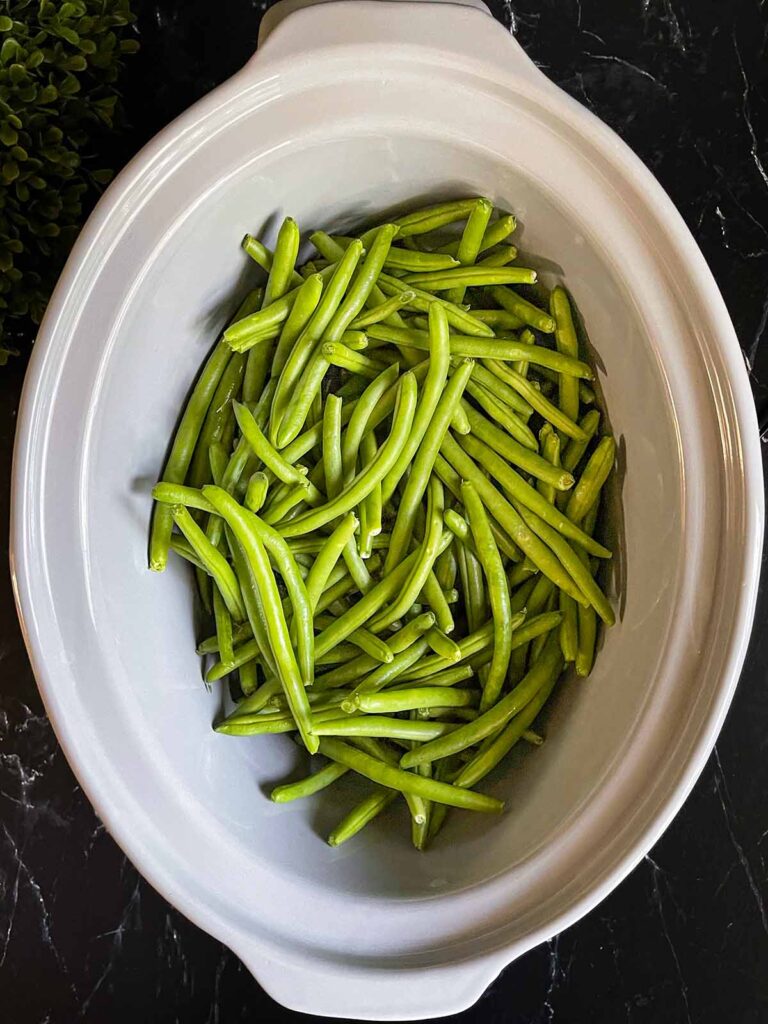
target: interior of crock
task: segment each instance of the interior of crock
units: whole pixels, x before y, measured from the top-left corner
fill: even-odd
[[[152,742],[157,768],[201,816],[213,816],[219,829],[248,856],[326,889],[392,898],[417,897],[462,889],[497,875],[551,841],[617,763],[650,693],[675,600],[680,544],[681,471],[673,411],[659,362],[617,268],[618,259],[595,224],[490,151],[405,133],[385,137],[356,134],[302,146],[300,160],[292,146],[277,150],[226,178],[170,224],[143,267],[117,320],[104,320],[105,351],[92,413],[83,486],[90,598],[95,629],[120,651],[115,673],[87,697],[97,714],[112,716],[129,707],[125,728],[141,730]],[[497,819],[453,811],[439,841],[425,856],[411,849],[405,809],[398,805],[347,846],[331,851],[322,838],[369,786],[346,778],[320,796],[287,806],[272,805],[267,796],[271,785],[306,771],[306,760],[287,737],[235,739],[214,734],[210,727],[222,705],[219,691],[206,692],[195,647],[190,574],[177,560],[163,577],[145,569],[150,487],[160,472],[168,439],[187,390],[219,329],[255,275],[238,242],[247,230],[272,241],[280,218],[291,213],[303,228],[344,228],[418,197],[448,197],[484,193],[520,219],[516,241],[536,266],[558,266],[583,316],[600,373],[599,384],[620,455],[612,489],[609,535],[619,550],[611,582],[621,619],[603,636],[595,670],[587,682],[565,677],[542,726],[547,742],[539,749],[520,746],[480,788],[506,798],[508,813]]]

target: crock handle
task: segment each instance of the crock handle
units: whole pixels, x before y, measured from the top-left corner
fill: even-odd
[[[437,967],[379,970],[316,960],[299,964],[266,958],[261,954],[253,954],[236,944],[231,947],[268,994],[286,1008],[308,1014],[373,1021],[417,1020],[450,1015],[469,1008],[478,1000],[504,967],[507,958],[458,962]]]
[[[433,55],[449,60],[453,57],[480,61],[486,74],[512,75],[539,88],[555,88],[528,57],[509,31],[493,18],[482,0],[282,0],[267,11],[261,22],[258,51],[244,70],[262,73],[266,61],[290,58],[298,60],[316,50],[380,44],[384,41],[390,46],[422,47],[431,50]]]

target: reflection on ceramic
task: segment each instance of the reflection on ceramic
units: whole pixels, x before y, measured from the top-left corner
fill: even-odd
[[[614,134],[540,75],[508,34],[480,9],[348,1],[265,18],[267,39],[249,66],[162,132],[123,172],[92,216],[67,266],[35,348],[21,409],[14,473],[12,555],[19,606],[38,683],[66,755],[109,830],[152,884],[196,923],[228,944],[276,999],[300,1011],[366,1018],[417,1018],[452,1013],[472,1003],[506,963],[588,911],[632,868],[671,820],[704,764],[737,682],[751,625],[762,535],[762,482],[754,414],[739,349],[722,300],[699,251],[661,188]],[[508,801],[508,814],[492,821],[454,814],[433,851],[418,855],[398,831],[377,823],[347,847],[332,851],[320,839],[360,787],[347,779],[319,799],[282,808],[269,803],[263,791],[294,768],[295,748],[281,737],[234,740],[210,731],[220,698],[201,686],[186,571],[177,563],[161,578],[145,569],[149,499],[179,407],[210,344],[250,280],[252,269],[237,245],[245,231],[269,235],[287,212],[306,225],[341,228],[419,196],[436,198],[479,192],[519,215],[521,248],[559,265],[589,328],[602,393],[622,452],[612,498],[619,555],[613,577],[621,621],[607,634],[592,678],[564,683],[546,726],[547,742],[488,783]]]

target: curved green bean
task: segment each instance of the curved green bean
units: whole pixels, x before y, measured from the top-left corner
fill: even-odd
[[[382,486],[382,499],[385,504],[389,501],[406,470],[410,465],[425,435],[446,384],[450,363],[450,351],[448,323],[443,307],[433,303],[429,311],[429,366],[422,390],[418,407],[410,434],[392,469],[385,479]]]
[[[407,752],[401,757],[400,764],[402,768],[413,768],[419,764],[431,762],[469,748],[502,728],[529,703],[552,675],[561,671],[562,657],[557,636],[550,636],[539,659],[513,690],[473,721],[460,726],[445,735]]]
[[[173,520],[189,542],[198,558],[208,572],[214,579],[229,612],[238,622],[245,618],[245,611],[237,578],[223,555],[210,542],[184,506],[177,505],[172,507]]]
[[[280,453],[275,450],[261,430],[249,409],[240,403],[233,403],[236,418],[241,431],[254,453],[277,478],[285,483],[308,487],[307,470],[303,467],[297,467],[287,462]]]
[[[390,546],[385,560],[384,573],[390,572],[402,559],[409,545],[414,529],[416,511],[426,490],[435,461],[455,410],[459,403],[474,366],[473,361],[464,361],[452,375],[438,402],[414,460],[391,533]]]
[[[251,475],[247,487],[245,499],[245,504],[251,512],[257,513],[261,509],[265,502],[268,491],[268,479],[265,473],[258,471]]]
[[[501,812],[504,806],[503,802],[491,797],[427,778],[384,764],[341,741],[324,738],[320,743],[321,753],[379,784],[406,793],[410,793],[433,801],[474,811]],[[433,726],[433,723],[409,723],[413,725]]]
[[[606,436],[601,439],[587,463],[570,496],[565,511],[566,516],[574,522],[580,523],[598,499],[602,488],[614,464],[616,447],[614,439],[610,436]],[[580,545],[592,554],[599,554],[585,545]]]
[[[359,504],[386,475],[394,463],[411,427],[417,399],[416,381],[412,373],[408,372],[400,378],[398,399],[394,412],[390,435],[381,447],[374,462],[347,484],[337,497],[318,508],[302,514],[281,528],[282,535],[287,538],[305,534],[324,525]]]
[[[555,320],[545,312],[521,297],[510,288],[499,286],[493,286],[489,290],[491,296],[503,309],[517,317],[525,323],[545,333],[553,333],[555,329]]]
[[[552,291],[550,298],[550,311],[555,323],[555,340],[558,351],[575,358],[579,357],[579,346],[567,292],[560,286],[556,286]],[[577,420],[579,415],[579,383],[573,379],[561,375],[558,383],[559,393],[559,407],[571,423]]]
[[[347,814],[331,832],[326,839],[329,846],[335,847],[340,845],[352,838],[366,825],[383,811],[397,798],[398,793],[385,789],[379,789],[363,800]]]
[[[260,535],[253,523],[257,518],[240,506],[227,492],[213,486],[205,487],[205,495],[224,518],[237,539],[254,576],[261,601],[269,641],[278,674],[303,741],[310,753],[317,752],[317,739],[313,735],[308,703],[301,674],[294,654],[275,579]],[[297,571],[297,585],[304,586]],[[309,659],[310,679],[312,672],[312,658]],[[294,608],[297,615],[300,609]]]
[[[486,677],[484,681],[481,711],[485,711],[497,701],[505,680],[511,652],[511,636],[508,626],[511,615],[509,588],[500,555],[492,533],[488,519],[480,497],[471,482],[465,481],[462,485],[462,493],[478,555],[486,578],[494,630],[493,657]]]
[[[283,803],[307,797],[323,790],[348,772],[348,768],[335,762],[331,762],[320,770],[302,779],[292,783],[277,786],[271,792],[270,797],[274,802]]]

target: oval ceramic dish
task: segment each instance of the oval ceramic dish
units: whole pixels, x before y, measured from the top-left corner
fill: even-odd
[[[108,190],[74,248],[35,345],[20,411],[14,470],[12,556],[19,610],[42,697],[69,761],[107,828],[150,882],[193,921],[232,948],[274,998],[299,1011],[359,1018],[419,1018],[453,1013],[471,1004],[508,961],[577,920],[607,894],[643,856],[679,809],[711,750],[739,676],[754,610],[763,524],[762,479],[755,418],[742,357],[726,309],[701,254],[659,183],[608,128],[546,80],[484,8],[350,0],[297,10],[273,9],[266,18],[262,47],[246,68],[157,135]],[[234,740],[211,731],[220,697],[201,686],[186,569],[176,561],[162,578],[146,570],[150,488],[161,470],[167,440],[190,383],[254,269],[237,245],[246,230],[265,237],[287,212],[304,225],[341,228],[413,199],[482,193],[519,216],[518,244],[527,257],[555,260],[585,319],[620,456],[614,484],[614,594],[619,614],[588,681],[565,683],[546,723],[547,744],[523,753],[484,787],[508,800],[502,819],[454,815],[432,852],[413,852],[404,829],[372,826],[350,845],[332,851],[321,838],[360,792],[345,780],[316,800],[276,807],[264,794],[298,762],[295,746],[282,737]]]

